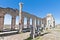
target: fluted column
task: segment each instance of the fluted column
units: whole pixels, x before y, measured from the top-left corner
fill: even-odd
[[[35,38],[35,19],[32,19],[32,23],[31,32],[31,38]]]
[[[30,28],[30,18],[27,18],[27,28]]]
[[[11,30],[15,30],[16,18],[15,16],[12,16],[11,26]]]
[[[3,31],[4,23],[4,16],[0,15],[0,31]]]

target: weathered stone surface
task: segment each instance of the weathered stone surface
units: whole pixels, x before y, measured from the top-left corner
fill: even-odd
[[[49,14],[45,17],[44,18],[40,18],[36,16],[23,11],[22,11],[22,7],[23,6],[22,3],[18,5],[20,6],[20,12],[19,12],[19,16],[20,16],[20,33],[22,31],[22,28],[24,23],[23,21],[24,20],[24,17],[27,17],[27,26],[29,26],[30,25],[30,17],[32,19],[31,37],[34,38],[35,36],[34,35],[35,35],[35,29],[38,28],[37,31],[40,27],[43,27],[44,29],[48,27],[49,28],[50,26],[48,26],[50,24],[48,23],[48,19],[51,21],[52,28],[55,25],[55,22],[54,21],[56,20],[53,17],[51,14]],[[51,18],[49,19],[49,17]],[[51,20],[51,19],[53,19]],[[35,23],[35,22],[37,22]],[[38,23],[40,23],[38,24]],[[35,20],[36,20],[36,21]]]
[[[55,27],[55,20],[54,17],[51,14],[48,14],[45,18],[40,18],[36,16],[23,11],[22,11],[22,6],[23,6],[22,3],[18,5],[20,6],[20,10],[19,11],[17,9],[8,8],[8,7],[7,8],[2,8],[0,7],[0,31],[2,31],[4,26],[4,15],[7,14],[7,13],[10,14],[12,16],[11,28],[12,30],[15,29],[15,23],[16,23],[16,16],[19,16],[21,18],[19,19],[19,32],[22,32],[23,27],[24,28],[24,17],[27,17],[27,27],[29,27],[30,26],[30,17],[32,19],[32,30],[31,30],[31,36],[33,38],[35,37],[35,30],[37,28],[37,31],[39,27],[43,27],[43,28],[49,28],[49,29]],[[35,20],[37,20],[35,21]],[[37,22],[35,23],[35,22]],[[49,21],[50,21],[50,22]],[[39,24],[38,24],[39,23]]]
[[[5,14],[10,14],[12,17],[12,23],[11,21],[12,24],[11,25],[12,29],[14,29],[16,21],[16,17],[13,17],[14,16],[18,16],[19,14],[18,15],[19,11],[17,9],[9,8],[4,8],[0,7],[0,31],[3,31],[4,23],[4,18]]]
[[[11,26],[11,30],[15,30],[16,21],[16,17],[14,16],[12,16]]]
[[[4,16],[0,16],[0,31],[3,31],[4,23]]]
[[[27,18],[27,28],[30,28],[30,18]]]

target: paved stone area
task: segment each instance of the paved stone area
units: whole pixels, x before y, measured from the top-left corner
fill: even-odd
[[[23,40],[28,38],[30,33],[31,32],[26,32],[28,33],[24,33],[13,35],[2,37],[0,37],[0,40]]]

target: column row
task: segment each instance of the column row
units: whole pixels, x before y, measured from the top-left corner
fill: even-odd
[[[2,17],[0,14],[0,31],[3,31],[4,25],[4,14]],[[12,16],[11,25],[11,30],[14,30],[15,28],[16,21],[16,17],[14,16]]]

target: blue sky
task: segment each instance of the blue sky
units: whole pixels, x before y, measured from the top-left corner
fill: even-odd
[[[31,14],[33,14],[39,17],[43,17],[42,18],[44,17],[49,13],[53,14],[54,17],[57,25],[58,24],[60,23],[60,18],[59,20],[60,16],[60,0],[0,0],[0,7],[7,7],[14,8],[15,10],[15,8],[19,10],[19,2],[23,2],[24,3],[23,6],[23,11],[25,11]],[[5,21],[6,25],[8,22],[7,20],[7,23],[5,19]],[[8,18],[7,16],[6,19]],[[18,18],[17,19],[18,21]],[[17,21],[17,23],[18,23],[18,22]]]

